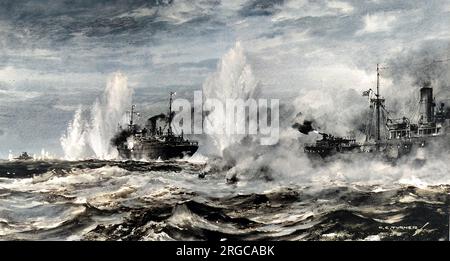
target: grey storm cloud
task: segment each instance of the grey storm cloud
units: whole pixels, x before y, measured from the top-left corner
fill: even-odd
[[[242,8],[239,12],[241,15],[245,17],[250,16],[261,16],[259,15],[266,16],[271,15],[278,11],[279,10],[275,7],[281,5],[286,1],[282,0],[252,0],[254,1],[250,1],[242,7]]]
[[[398,82],[402,80],[405,77],[410,77],[413,85],[423,86],[425,83],[437,80],[445,80],[441,83],[447,88],[450,86],[450,82],[447,76],[450,69],[449,63],[447,62],[450,57],[449,53],[450,51],[450,46],[448,41],[431,41],[420,45],[413,49],[403,52],[393,59],[387,62],[388,72],[391,77]]]
[[[199,90],[207,77],[214,72],[221,56],[239,40],[245,50],[249,61],[265,95],[281,99],[281,103],[293,104],[305,113],[318,111],[327,116],[327,107],[294,102],[316,99],[327,100],[335,94],[343,93],[353,99],[361,90],[373,87],[375,63],[407,65],[412,58],[420,62],[424,57],[448,56],[450,5],[448,1],[390,0],[369,1],[349,0],[243,0],[239,1],[201,0],[88,0],[62,1],[2,0],[0,4],[0,128],[2,132],[0,158],[7,157],[8,150],[38,152],[42,147],[60,154],[59,140],[78,105],[89,106],[103,90],[109,74],[119,71],[125,74],[135,91],[134,100],[140,108],[161,112],[168,90],[175,90],[188,98],[193,90]],[[411,86],[410,77],[399,76],[412,74],[411,70],[405,68],[384,74],[384,81],[391,81],[406,90]],[[392,86],[383,91],[387,94],[396,93]],[[347,107],[339,105],[342,110],[347,111]]]

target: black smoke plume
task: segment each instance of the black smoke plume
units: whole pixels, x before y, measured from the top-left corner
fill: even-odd
[[[148,126],[150,130],[150,133],[154,134],[156,132],[156,128],[157,128],[156,124],[158,120],[164,120],[168,117],[164,114],[162,113],[151,117],[147,120]]]
[[[162,114],[155,115],[149,118],[148,121],[149,123],[156,124],[157,121],[159,120],[163,120],[167,118],[165,114],[161,113]]]
[[[122,144],[128,140],[126,139],[132,135],[132,132],[128,129],[124,129],[122,130],[114,135],[114,136],[111,140],[111,144],[115,146],[118,146]]]
[[[300,132],[306,135],[310,134],[308,133],[315,130],[312,125],[313,123],[312,121],[306,120],[302,122],[304,123],[302,124],[298,123],[294,123],[292,126],[292,128],[296,129]]]
[[[449,43],[436,41],[432,43],[428,43],[411,50],[406,50],[397,55],[387,62],[387,68],[381,73],[393,80],[395,85],[395,93],[406,93],[412,89],[416,91],[420,88],[431,84],[434,90],[437,100],[442,99],[450,99],[450,94],[449,90],[450,84],[450,50]]]

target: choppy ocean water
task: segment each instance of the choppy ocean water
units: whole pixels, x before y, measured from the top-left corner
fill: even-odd
[[[281,182],[276,178],[229,179],[226,174],[213,168],[208,164],[179,161],[163,162],[124,162],[91,160],[70,162],[58,161],[0,162],[0,240],[234,240],[238,239],[245,240],[449,240],[449,213],[448,209],[450,186],[444,185],[415,186],[410,184],[399,184],[384,185],[335,182],[318,184],[301,184],[294,182]]]

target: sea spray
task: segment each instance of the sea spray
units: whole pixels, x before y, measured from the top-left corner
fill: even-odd
[[[218,65],[217,71],[207,79],[203,85],[203,94],[205,100],[218,99],[222,104],[226,104],[227,100],[232,100],[241,99],[245,101],[252,98],[256,98],[259,93],[259,87],[258,82],[253,74],[252,68],[248,63],[243,48],[238,41],[234,47],[224,55]],[[225,149],[231,145],[243,139],[242,135],[227,134],[222,132],[226,124],[226,120],[223,113],[220,113],[216,108],[207,114],[204,120],[205,132],[213,134],[208,136],[204,146],[200,148],[199,154],[208,155],[222,156]]]
[[[76,160],[90,158],[94,157],[98,159],[112,159],[117,157],[118,153],[116,149],[111,145],[111,140],[116,132],[118,124],[123,124],[126,120],[125,114],[127,108],[131,107],[131,102],[133,91],[127,84],[127,77],[121,73],[115,73],[108,80],[105,90],[102,96],[97,99],[91,109],[89,119],[84,118],[81,107],[78,108],[71,123],[70,123],[66,132],[61,138],[60,142],[64,152],[65,159],[70,160]]]
[[[115,73],[108,82],[102,97],[96,100],[91,111],[91,127],[88,133],[88,142],[96,157],[102,159],[110,159],[115,158],[119,155],[117,151],[111,144],[111,140],[117,131],[117,125],[125,122],[125,112],[131,105],[133,90],[128,87],[126,76],[120,73]]]
[[[75,160],[80,159],[86,157],[86,146],[87,148],[86,139],[86,133],[85,124],[82,118],[82,109],[80,105],[74,115],[72,122],[70,122],[66,132],[61,138],[60,141],[64,154],[64,158],[68,160]]]
[[[209,158],[209,164],[212,169],[225,171],[227,178],[233,179],[237,176],[244,179],[261,178],[261,172],[264,179],[271,180],[272,169],[269,165],[275,161],[275,154],[279,154],[296,155],[292,149],[276,149],[271,146],[262,145],[259,141],[261,137],[257,135],[243,135],[231,134],[225,131],[228,124],[226,114],[222,113],[215,108],[211,111],[207,111],[204,121],[205,128],[212,128],[205,130],[206,138],[196,155],[205,156]],[[215,99],[226,105],[229,100],[241,100],[244,102],[251,100],[256,100],[260,98],[260,86],[245,55],[245,51],[240,42],[237,42],[233,48],[226,53],[218,64],[217,71],[207,79],[203,85],[203,92],[204,100],[211,100]],[[254,124],[260,127],[257,118],[247,117],[248,126]],[[233,124],[241,124],[238,120]],[[261,111],[259,111],[259,116],[261,119]],[[238,126],[230,126],[233,128]]]
[[[11,150],[9,150],[8,156],[8,160],[11,161],[14,159],[14,155],[13,155]]]

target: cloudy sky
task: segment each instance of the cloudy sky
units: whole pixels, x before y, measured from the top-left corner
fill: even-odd
[[[392,63],[398,59],[408,64],[412,53],[415,61],[445,58],[449,56],[450,25],[450,2],[445,0],[373,0],[369,1],[349,0],[328,1],[286,0],[248,0],[236,1],[214,0],[111,0],[77,0],[73,1],[53,0],[0,0],[0,158],[6,158],[10,149],[16,153],[22,151],[39,152],[42,148],[61,155],[59,140],[78,105],[90,106],[102,92],[109,76],[118,70],[127,75],[129,85],[135,89],[134,101],[149,110],[157,110],[158,106],[164,105],[167,91],[175,90],[191,96],[191,90],[199,90],[207,77],[215,71],[219,59],[239,41],[244,48],[249,62],[266,96],[280,98],[282,103],[302,102],[308,99],[317,100],[316,109],[328,107],[329,102],[343,93],[365,90],[374,86],[376,63]],[[396,93],[394,85],[408,77],[390,75],[385,78],[387,93]]]

